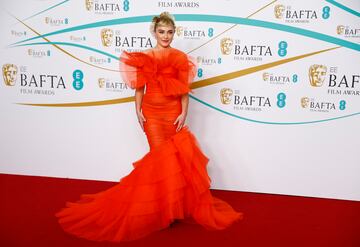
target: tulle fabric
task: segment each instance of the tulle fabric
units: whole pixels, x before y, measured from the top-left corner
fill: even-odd
[[[130,88],[134,89],[143,87],[147,83],[147,85],[158,85],[162,92],[165,96],[174,95],[179,95],[190,92],[194,92],[190,89],[190,85],[196,74],[196,65],[192,57],[174,48],[170,48],[159,51],[139,52],[131,52],[131,53],[124,51],[120,56],[120,68],[122,79]]]
[[[220,230],[243,218],[243,214],[234,210],[229,204],[211,195],[210,190],[210,179],[207,173],[207,165],[209,160],[203,153],[197,140],[186,125],[176,133],[176,127],[173,123],[181,112],[181,94],[191,91],[189,87],[193,77],[194,63],[190,62],[187,56],[176,50],[170,52],[157,54],[123,53],[120,62],[120,66],[128,69],[121,74],[128,84],[134,88],[145,86],[146,90],[142,103],[142,110],[145,117],[144,129],[149,143],[150,151],[141,158],[133,163],[134,168],[130,174],[122,178],[119,183],[107,190],[94,194],[83,194],[77,202],[67,202],[66,207],[55,213],[61,226],[65,231],[76,236],[96,241],[107,241],[116,242],[134,240],[145,236],[155,231],[168,227],[176,218],[188,222],[194,221],[210,230]],[[175,85],[162,85],[167,83]],[[162,68],[160,74],[158,68]],[[157,68],[154,73],[153,67]]]
[[[63,210],[55,214],[59,218],[59,222],[65,231],[82,238],[97,241],[108,241],[117,242],[137,239],[145,236],[152,232],[165,228],[175,219],[185,219],[190,217],[209,230],[218,230],[226,228],[235,221],[242,218],[242,214],[234,211],[231,206],[217,198],[210,196],[210,179],[207,174],[206,169],[208,159],[201,151],[195,138],[188,128],[184,127],[175,135],[134,163],[134,170],[128,175],[120,180],[118,184],[105,191],[95,194],[82,194],[80,200],[74,203],[68,202]]]

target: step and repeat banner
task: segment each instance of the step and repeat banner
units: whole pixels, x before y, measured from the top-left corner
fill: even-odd
[[[166,10],[175,16],[177,27],[172,46],[189,54],[198,62],[197,76],[192,86],[187,123],[197,138],[204,152],[210,159],[208,171],[212,179],[212,188],[219,189],[356,200],[360,200],[360,1],[356,0],[273,1],[205,0],[123,0],[56,0],[2,0],[0,20],[0,63],[2,70],[0,93],[1,126],[0,131],[0,173],[115,181],[131,172],[133,162],[139,159],[149,150],[146,138],[137,122],[134,103],[134,92],[121,81],[118,57],[122,51],[140,51],[154,47],[156,43],[149,30],[152,17]]]

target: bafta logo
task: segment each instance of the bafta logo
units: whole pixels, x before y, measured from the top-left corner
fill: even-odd
[[[327,70],[327,67],[323,65],[313,64],[315,65],[310,66],[309,71],[309,79],[311,86],[315,87],[319,87],[322,86],[325,79],[326,74]]]
[[[268,81],[270,74],[266,72],[265,71],[262,75],[264,81]]]
[[[176,28],[176,32],[177,36],[181,36],[183,34],[184,28],[180,26],[177,26]]]
[[[45,23],[48,24],[49,24],[50,20],[50,18],[49,17],[45,17]]]
[[[4,64],[2,68],[3,76],[5,85],[10,86],[14,86],[16,81],[17,73],[18,69],[16,65],[12,64]]]
[[[337,28],[337,34],[340,35],[344,34],[345,26],[341,25],[338,25]]]
[[[111,46],[112,42],[113,34],[113,30],[112,30],[108,28],[105,28],[101,30],[101,38],[103,46],[107,47]]]
[[[307,108],[309,104],[309,98],[307,97],[302,97],[301,100],[301,104],[302,108]]]
[[[94,3],[93,0],[85,0],[85,4],[87,11],[91,11],[93,8]]]
[[[105,84],[105,78],[98,78],[98,84],[100,88],[104,88]]]
[[[231,102],[231,97],[233,94],[233,90],[229,88],[222,88],[220,92],[220,97],[222,104],[230,104]]]
[[[198,56],[196,60],[198,64],[201,64],[202,60],[202,57],[200,56]]]
[[[220,42],[221,50],[222,54],[225,55],[229,55],[231,52],[232,46],[234,42],[233,41],[231,38],[223,38],[223,40],[222,38]]]
[[[285,7],[284,5],[278,4],[280,5],[275,5],[274,10],[275,17],[278,19],[282,19],[284,15]]]

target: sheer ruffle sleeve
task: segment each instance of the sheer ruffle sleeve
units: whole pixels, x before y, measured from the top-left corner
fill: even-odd
[[[120,56],[119,61],[119,66],[121,74],[122,79],[130,88],[135,89],[143,87],[148,82],[152,79],[154,68],[154,64],[151,58],[147,55],[141,52],[129,52],[123,51]]]
[[[174,66],[178,68],[178,73],[177,77],[180,82],[188,86],[192,83],[196,75],[197,65],[196,67],[195,59],[188,55],[187,56],[184,52],[180,58],[177,65]]]

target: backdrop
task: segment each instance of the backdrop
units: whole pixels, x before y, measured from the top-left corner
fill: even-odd
[[[187,123],[198,139],[201,147],[210,160],[208,170],[212,180],[212,188],[220,189],[355,200],[360,200],[360,160],[359,156],[360,92],[360,2],[356,0],[299,1],[179,0],[123,0],[67,0],[1,0],[0,30],[2,79],[0,86],[1,135],[0,144],[0,173],[6,173],[99,180],[117,181],[132,170],[132,162],[138,160],[149,150],[145,135],[137,124],[132,90],[121,81],[118,65],[118,57],[123,50],[140,51],[155,46],[155,40],[148,31],[152,16],[167,11],[175,15],[177,27],[173,46],[191,55],[198,61],[198,71],[191,95]]]

